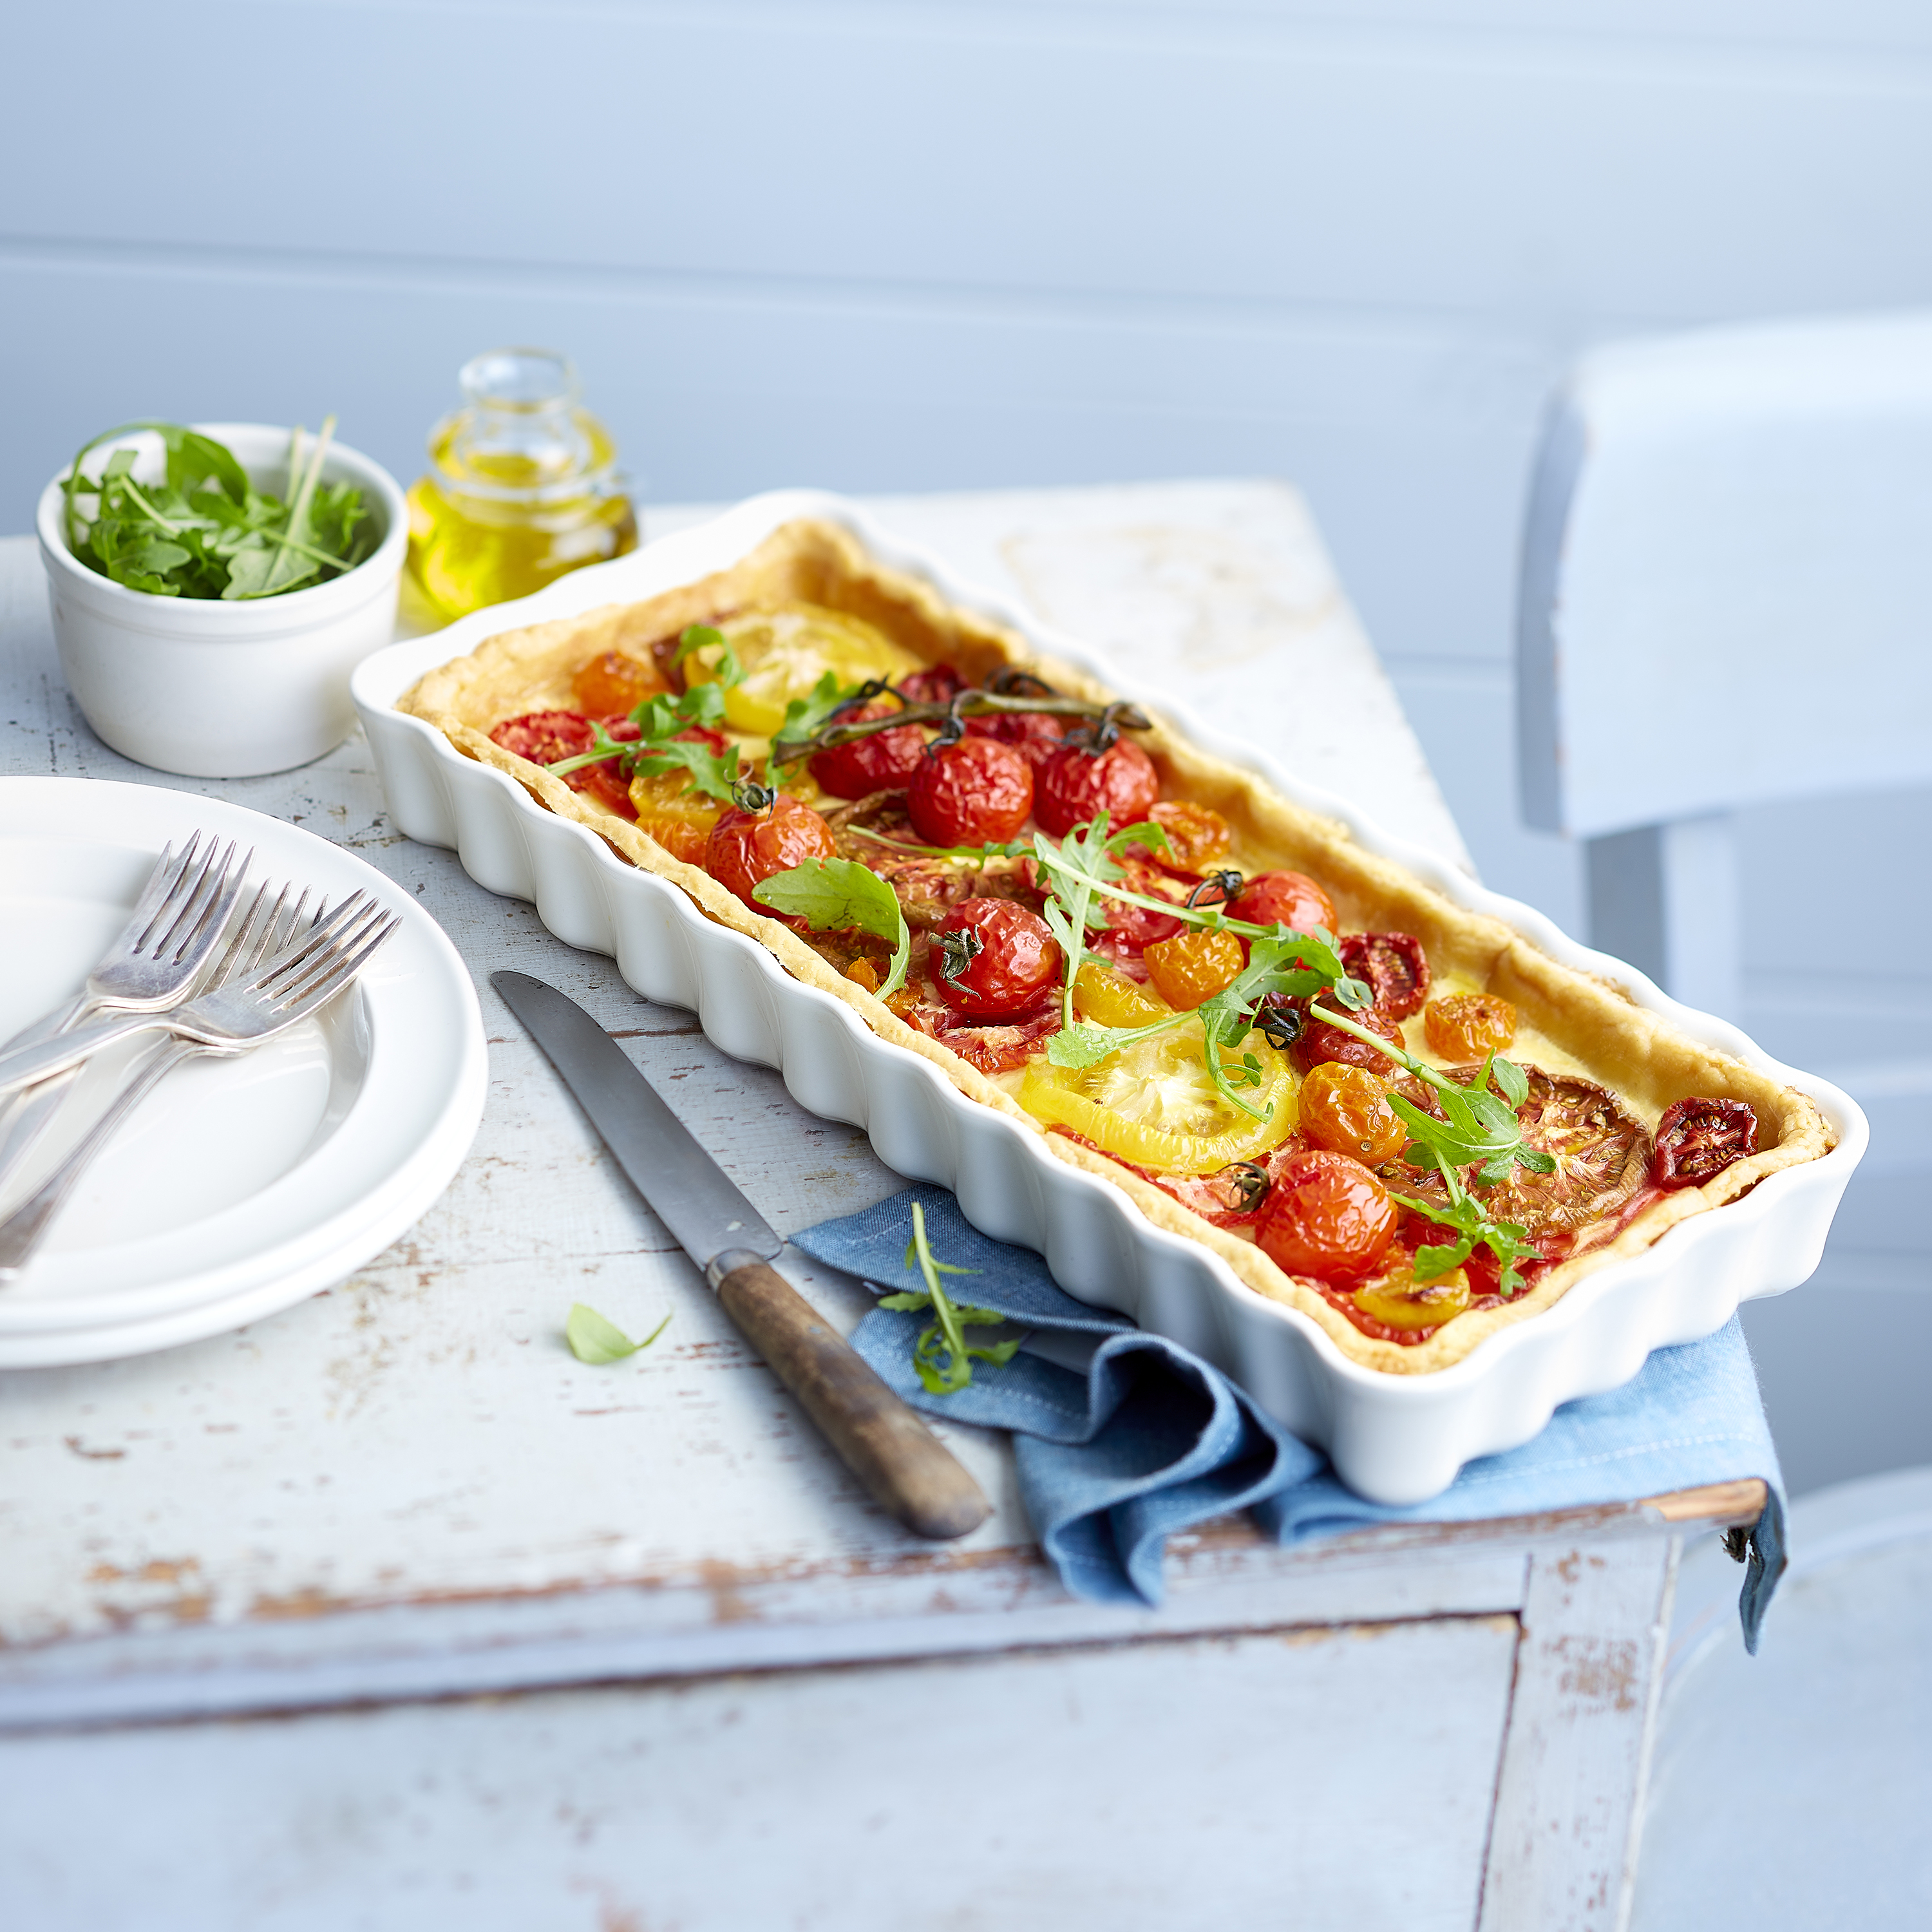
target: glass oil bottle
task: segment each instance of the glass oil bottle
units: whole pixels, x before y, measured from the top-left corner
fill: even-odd
[[[430,471],[410,488],[409,569],[416,590],[445,622],[486,605],[528,595],[568,572],[623,554],[637,547],[638,529],[608,430],[578,404],[575,372],[564,356],[539,349],[505,349],[476,356],[459,373],[466,406],[437,423],[429,436]]]

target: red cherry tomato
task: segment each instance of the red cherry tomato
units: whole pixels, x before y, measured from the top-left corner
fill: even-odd
[[[996,714],[967,719],[966,730],[968,735],[992,737],[1016,746],[1034,769],[1036,784],[1042,764],[1064,742],[1064,727],[1062,718],[1049,713],[1026,712]]]
[[[1148,820],[1160,796],[1160,778],[1150,757],[1137,744],[1122,737],[1105,751],[1096,754],[1076,743],[1066,743],[1051,752],[1040,766],[1035,813],[1040,826],[1054,837],[1063,836],[1078,826],[1088,823],[1104,808],[1114,830]]]
[[[964,681],[951,664],[941,664],[904,677],[896,687],[909,704],[945,705],[964,687]]]
[[[1311,1016],[1291,1050],[1294,1063],[1304,1074],[1322,1063],[1335,1063],[1358,1067],[1384,1078],[1396,1071],[1396,1064],[1389,1057],[1342,1030]],[[1400,1027],[1378,1008],[1348,1016],[1357,1024],[1400,1047],[1404,1045]]]
[[[1256,1239],[1262,1250],[1288,1273],[1330,1280],[1351,1281],[1368,1274],[1382,1258],[1395,1232],[1398,1213],[1379,1180],[1359,1161],[1339,1152],[1313,1150],[1297,1156],[1274,1179],[1256,1226]]]
[[[1034,779],[1031,767],[1019,750],[996,739],[968,736],[950,744],[936,743],[928,747],[909,782],[908,813],[921,841],[932,846],[948,848],[1010,842],[1016,836],[1034,808]]]
[[[1659,1188],[1671,1191],[1704,1184],[1736,1160],[1756,1150],[1758,1125],[1753,1108],[1742,1101],[1694,1097],[1679,1100],[1666,1110],[1658,1124],[1650,1178]]]
[[[808,761],[811,774],[824,791],[840,799],[857,800],[878,790],[907,786],[921,758],[926,742],[917,727],[909,725],[872,734],[815,753]],[[872,703],[842,715],[838,722],[860,723],[890,716],[901,707],[890,702]]]
[[[501,722],[490,730],[490,740],[503,749],[536,764],[547,765],[589,750],[594,739],[591,719],[580,713],[561,710],[527,713]]]
[[[1011,1019],[1037,1004],[1060,983],[1063,952],[1042,918],[1012,900],[977,897],[966,900],[946,916],[934,932],[928,969],[935,990],[946,1004],[969,1021],[988,1022]]]
[[[514,754],[547,766],[591,750],[596,729],[591,719],[578,712],[558,710],[529,713],[501,722],[490,731],[491,740]],[[572,789],[592,796],[628,820],[636,817],[629,798],[629,776],[617,759],[610,759],[563,774],[563,782]],[[637,740],[640,729],[628,716],[620,714],[598,720],[608,736],[622,742]]]
[[[1399,1249],[1414,1250],[1428,1245],[1453,1246],[1460,1238],[1459,1232],[1453,1227],[1403,1210],[1396,1240]],[[1460,1266],[1468,1280],[1472,1299],[1487,1296],[1500,1298],[1502,1264],[1486,1244],[1478,1241]],[[1534,1257],[1518,1262],[1518,1272],[1528,1283],[1544,1265]],[[1442,1198],[1436,1189],[1430,1191],[1435,1198]]]
[[[828,859],[838,856],[836,837],[820,814],[782,792],[766,812],[750,813],[735,806],[725,808],[708,834],[704,859],[705,870],[754,911],[767,917],[778,916],[752,898],[753,887],[772,874],[794,868],[808,857]]]
[[[1335,908],[1328,893],[1316,880],[1298,872],[1286,871],[1258,874],[1250,878],[1228,908],[1229,916],[1263,926],[1284,924],[1292,931],[1307,932],[1318,926],[1334,934],[1337,922]]]
[[[1107,934],[1118,950],[1138,958],[1148,945],[1172,938],[1188,929],[1185,921],[1125,901],[1102,898],[1100,904]],[[1153,862],[1131,854],[1123,860],[1122,886],[1144,896],[1183,902],[1187,887]]]
[[[620,759],[609,759],[566,775],[564,782],[596,796],[613,811],[629,820],[637,817],[630,796],[631,775]],[[626,714],[616,714],[598,720],[607,736],[620,742],[634,742],[641,736],[640,728]]]
[[[1377,1009],[1394,1019],[1405,1019],[1423,1008],[1430,986],[1430,970],[1420,940],[1404,933],[1366,933],[1348,935],[1340,940],[1337,951],[1348,974],[1370,986]]]

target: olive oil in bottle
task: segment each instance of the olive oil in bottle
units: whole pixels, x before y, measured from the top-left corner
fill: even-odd
[[[410,488],[409,567],[416,588],[444,622],[493,603],[529,595],[567,572],[623,554],[637,547],[638,530],[608,430],[578,404],[575,373],[566,358],[547,350],[508,348],[474,357],[459,373],[466,406],[438,422],[428,440],[431,470]]]

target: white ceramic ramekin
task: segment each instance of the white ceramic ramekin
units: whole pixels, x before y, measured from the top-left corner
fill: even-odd
[[[362,658],[391,642],[407,539],[407,510],[400,488],[382,466],[350,448],[332,443],[322,467],[325,481],[358,485],[380,534],[378,548],[359,566],[327,583],[264,599],[232,602],[161,596],[124,588],[75,559],[66,542],[61,479],[49,484],[38,504],[38,530],[62,672],[90,726],[116,751],[154,769],[196,777],[245,777],[306,764],[340,743],[356,722],[349,675]],[[230,448],[257,487],[284,494],[290,431],[266,425],[214,423],[193,426]],[[118,441],[139,451],[137,480],[162,475],[159,436],[140,431]]]
[[[358,668],[355,692],[394,820],[410,837],[458,850],[465,871],[491,891],[534,902],[544,926],[571,945],[614,956],[623,979],[647,998],[696,1010],[706,1035],[734,1056],[779,1068],[792,1094],[814,1113],[863,1126],[880,1157],[899,1173],[953,1189],[966,1218],[987,1234],[1042,1252],[1060,1286],[1215,1360],[1294,1432],[1327,1449],[1344,1482],[1376,1502],[1420,1504],[1446,1489],[1465,1462],[1528,1442],[1562,1402],[1628,1382],[1654,1348],[1702,1338],[1723,1326],[1743,1300],[1795,1288],[1816,1268],[1834,1209],[1869,1138],[1863,1113],[1836,1087],[1778,1063],[1730,1023],[1681,1006],[1630,966],[1578,945],[1535,910],[1484,890],[1435,854],[1382,832],[1353,808],[1136,685],[1010,602],[958,580],[929,553],[892,538],[854,504],[820,492],[791,491],[753,498],[710,523],[560,579],[530,598],[472,614],[436,635],[398,644]],[[1491,1336],[1460,1362],[1431,1376],[1385,1375],[1347,1358],[1309,1316],[1252,1291],[1206,1246],[1148,1222],[1122,1190],[1055,1157],[1042,1135],[967,1097],[928,1061],[883,1040],[837,998],[795,979],[758,942],[708,920],[676,886],[627,863],[588,828],[547,812],[510,777],[458,752],[443,734],[394,706],[418,677],[504,630],[656,595],[730,567],[784,521],[816,517],[841,524],[889,566],[926,579],[947,602],[980,611],[1166,718],[1197,745],[1255,770],[1287,797],[1342,823],[1361,846],[1400,862],[1454,902],[1499,919],[1564,964],[1610,979],[1684,1033],[1790,1083],[1820,1106],[1838,1142],[1823,1158],[1772,1174],[1740,1200],[1678,1225],[1646,1251],[1588,1275],[1550,1310]]]

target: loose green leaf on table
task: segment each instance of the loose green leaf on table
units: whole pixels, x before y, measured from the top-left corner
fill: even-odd
[[[590,1365],[602,1365],[626,1358],[650,1346],[664,1331],[671,1318],[668,1313],[651,1334],[640,1340],[632,1341],[601,1313],[583,1304],[572,1306],[566,1321],[565,1334],[569,1348],[579,1360]]]

